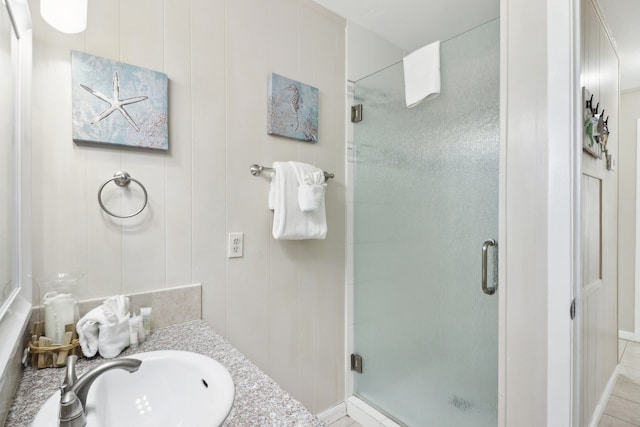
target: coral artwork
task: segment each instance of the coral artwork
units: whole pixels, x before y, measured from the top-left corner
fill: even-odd
[[[79,52],[72,52],[72,111],[73,141],[78,142],[101,143],[164,150],[168,150],[168,79],[166,74]]]
[[[271,73],[269,81],[269,97],[267,134],[276,135],[313,143],[318,142],[318,89],[314,87],[284,77],[275,73]]]

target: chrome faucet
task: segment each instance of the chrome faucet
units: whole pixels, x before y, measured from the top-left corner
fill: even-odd
[[[138,370],[142,362],[141,360],[127,358],[110,360],[100,365],[86,373],[79,378],[76,377],[75,367],[77,360],[77,356],[73,355],[67,358],[66,363],[66,370],[64,382],[60,388],[61,392],[61,397],[59,409],[59,427],[84,427],[86,424],[86,415],[85,411],[87,395],[90,388],[93,383],[99,376],[108,371],[114,369],[123,369],[129,372],[134,372]]]

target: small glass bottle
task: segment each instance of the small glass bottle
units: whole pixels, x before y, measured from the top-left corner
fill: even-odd
[[[141,307],[140,310],[143,322],[144,332],[146,336],[150,335],[151,331],[151,314],[152,308],[150,307]]]
[[[134,348],[138,346],[138,332],[139,320],[134,316],[133,316],[129,318],[129,331],[130,343],[130,347]]]

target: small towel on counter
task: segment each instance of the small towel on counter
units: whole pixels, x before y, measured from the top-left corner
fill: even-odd
[[[296,167],[300,168],[303,177],[319,170],[313,166],[295,162],[274,162],[269,196],[269,207],[274,210],[274,214],[272,234],[275,239],[284,240],[325,239],[327,232],[327,228],[324,197],[324,191],[316,209],[305,212],[301,210],[298,191],[299,185]]]
[[[81,347],[84,355],[88,357],[94,357],[98,351],[103,358],[113,358],[120,354],[125,347],[129,346],[129,298],[121,295],[106,299],[102,305],[92,310],[79,320],[76,326]]]
[[[436,41],[415,51],[403,58],[406,104],[408,108],[415,106],[423,101],[434,97],[440,94],[441,86],[440,61],[440,41]]]
[[[327,185],[325,182],[324,172],[320,169],[311,165],[303,163],[289,161],[295,171],[298,182],[298,204],[302,212],[309,212],[317,210],[324,206],[324,198]]]

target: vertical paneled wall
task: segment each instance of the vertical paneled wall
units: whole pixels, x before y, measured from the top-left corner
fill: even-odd
[[[636,297],[635,293],[636,257],[636,231],[637,227],[636,212],[637,146],[637,120],[640,116],[640,87],[623,93],[620,102],[620,155],[618,164],[619,172],[619,240],[619,295],[618,300],[619,320],[619,330],[640,338],[640,330],[635,330],[636,319],[635,312],[639,309],[635,305]]]
[[[583,152],[582,157],[582,207],[581,220],[583,225],[582,278],[581,300],[579,306],[582,325],[582,349],[580,355],[582,359],[581,386],[582,415],[580,425],[588,425],[617,363],[617,347],[618,229],[618,171],[607,171],[605,160],[595,158]],[[604,108],[609,119],[610,132],[607,147],[612,155],[618,158],[619,112],[619,60],[592,0],[584,0],[582,10],[582,61],[581,84],[589,90],[600,103],[599,111]],[[597,241],[595,249],[592,244]],[[584,243],[591,242],[591,246]]]
[[[39,0],[31,0],[34,19],[33,147],[33,260],[36,279],[60,272],[80,272],[86,275],[84,297],[91,298],[202,283],[204,319],[315,413],[343,400],[344,358],[345,195],[344,155],[345,113],[345,22],[308,0],[109,0],[89,2],[88,29],[83,33],[71,36],[54,31],[38,16]],[[70,50],[76,50],[164,72],[169,76],[170,151],[162,152],[72,143]],[[271,236],[272,213],[267,208],[268,178],[249,175],[249,164],[269,165],[275,160],[296,160],[311,163],[336,174],[327,191],[328,238],[321,241],[275,241]],[[310,144],[266,135],[267,87],[269,72],[275,72],[319,88],[319,144]],[[125,170],[146,185],[150,205],[134,219],[117,220],[102,213],[96,199],[98,187],[118,170]],[[140,198],[117,189],[109,189],[111,203],[127,212],[138,209]],[[228,232],[244,231],[244,258],[230,259],[225,256]]]

